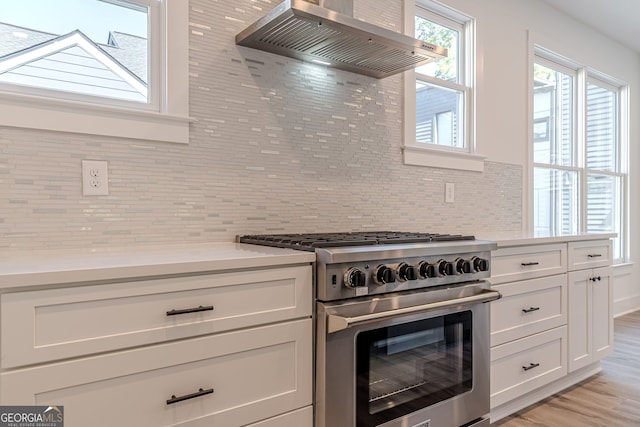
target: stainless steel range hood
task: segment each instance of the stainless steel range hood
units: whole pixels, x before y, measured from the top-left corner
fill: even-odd
[[[285,0],[274,8],[265,16],[251,25],[236,36],[236,44],[252,48],[377,78],[384,78],[447,56],[447,49],[398,33],[353,18],[353,0]]]

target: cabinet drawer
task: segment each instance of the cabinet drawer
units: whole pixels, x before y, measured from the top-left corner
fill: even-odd
[[[3,369],[86,355],[241,328],[279,321],[310,316],[312,300],[311,266],[294,267],[178,277],[90,286],[4,294],[0,297],[1,309],[1,344]]]
[[[498,346],[491,349],[491,407],[495,408],[502,404],[566,375],[567,369],[565,360],[566,356],[566,326],[557,328]]]
[[[568,248],[568,268],[572,271],[576,270],[600,267],[608,266],[612,264],[612,242],[609,240],[600,240],[598,241],[570,242]]]
[[[567,278],[566,274],[493,286],[493,290],[497,290],[502,294],[502,298],[491,303],[491,347],[501,344],[567,324]]]
[[[0,400],[1,405],[64,405],[65,427],[160,426],[202,427],[215,425],[228,427],[243,426],[311,405],[312,399],[312,320],[306,319],[197,338],[37,367],[1,373]],[[169,404],[171,399],[193,395],[199,396]]]
[[[496,284],[519,280],[529,279],[546,276],[565,273],[567,270],[567,248],[566,244],[551,244],[549,245],[541,245],[506,248],[499,249],[492,254],[491,277],[491,283]]]
[[[308,407],[279,416],[247,426],[246,427],[313,427],[313,410],[312,406],[308,406]]]

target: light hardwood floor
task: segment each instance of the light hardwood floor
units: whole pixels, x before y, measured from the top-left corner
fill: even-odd
[[[491,426],[510,427],[625,427],[640,426],[640,310],[615,319],[614,353],[602,361],[602,372],[558,394],[552,396],[526,409],[501,420]]]

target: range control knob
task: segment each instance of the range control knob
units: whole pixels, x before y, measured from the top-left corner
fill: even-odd
[[[394,270],[389,267],[385,265],[380,265],[375,268],[374,275],[374,282],[379,285],[382,285],[395,282],[396,278],[396,274]]]
[[[463,262],[462,273],[463,273],[467,274],[476,272],[473,266],[473,262],[470,260],[466,260]]]
[[[461,258],[457,258],[454,262],[455,262],[456,270],[456,274],[471,273],[473,272],[473,264],[471,260],[465,260]]]
[[[420,277],[425,278],[431,278],[438,277],[438,269],[436,265],[435,264],[431,264],[426,261],[421,261],[419,264],[419,271]]]
[[[418,267],[420,270],[420,277],[427,279],[434,277],[438,277],[438,266],[435,264],[430,264],[429,262],[425,261],[421,261],[419,265],[418,263]]]
[[[348,269],[345,273],[344,278],[344,283],[346,287],[351,288],[360,287],[364,287],[366,280],[366,276],[364,272],[357,268],[353,267]]]
[[[487,260],[475,256],[470,259],[470,262],[474,263],[473,264],[473,269],[476,271],[481,272],[488,271],[489,269],[489,265]]]
[[[437,263],[438,267],[438,271],[441,276],[445,276],[454,275],[456,274],[456,268],[454,263],[443,260],[439,260]]]
[[[403,262],[398,265],[397,271],[398,279],[401,281],[413,280],[417,280],[418,276],[418,272],[417,268],[408,264]]]

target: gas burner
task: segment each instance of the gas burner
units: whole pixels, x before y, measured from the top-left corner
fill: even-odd
[[[475,240],[475,236],[445,234],[404,232],[379,231],[375,232],[355,232],[321,233],[283,234],[247,235],[239,237],[239,242],[300,250],[313,251],[317,248],[324,248],[354,246],[385,245],[394,244],[426,243],[450,241]]]

